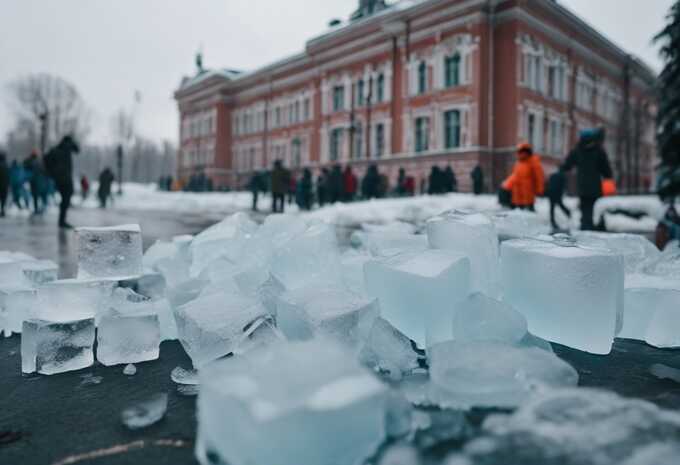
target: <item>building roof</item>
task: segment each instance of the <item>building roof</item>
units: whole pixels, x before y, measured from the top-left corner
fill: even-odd
[[[233,81],[245,73],[242,71],[224,68],[223,69],[207,70],[201,72],[192,77],[185,76],[182,80],[178,91],[183,91],[214,78],[220,79],[228,81]]]

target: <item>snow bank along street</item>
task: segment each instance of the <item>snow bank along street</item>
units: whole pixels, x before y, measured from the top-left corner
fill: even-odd
[[[384,211],[395,211],[352,234],[350,248],[339,247],[335,225],[320,218],[334,210],[334,223],[343,222],[339,206],[305,215],[269,215],[260,226],[243,213],[234,214],[197,235],[157,242],[142,254],[142,230],[136,225],[76,229],[78,270],[75,278],[58,280],[57,264],[10,251],[0,253],[0,327],[7,336],[21,332],[21,370],[33,384],[98,365],[114,366],[130,384],[162,355],[161,342],[179,340],[194,369],[178,367],[165,375],[182,395],[198,395],[195,455],[201,464],[264,465],[341,465],[432,462],[428,450],[453,440],[440,462],[450,465],[523,464],[570,464],[603,465],[671,464],[680,452],[680,414],[641,400],[623,398],[609,391],[580,387],[578,370],[558,355],[565,349],[591,357],[609,358],[617,338],[634,339],[660,349],[680,348],[680,248],[676,242],[661,252],[639,235],[590,233],[549,235],[543,218],[526,212],[452,210],[427,218],[415,217],[451,202],[490,202],[486,197],[453,196],[384,202]],[[115,421],[132,431],[149,429],[173,413],[170,393],[159,390],[122,410]],[[648,362],[651,375],[674,384],[679,368]],[[486,411],[481,427],[466,423],[466,411]],[[84,374],[83,385],[106,384],[106,379]],[[356,208],[362,216],[378,202]],[[411,208],[410,219],[400,216]]]

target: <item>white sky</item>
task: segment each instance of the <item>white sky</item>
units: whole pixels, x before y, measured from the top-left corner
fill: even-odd
[[[176,140],[178,114],[172,95],[182,76],[194,72],[194,56],[199,47],[203,46],[205,67],[252,69],[303,50],[305,41],[324,30],[329,19],[337,17],[345,19],[356,6],[356,0],[0,0],[0,141],[12,124],[12,116],[7,104],[7,84],[18,77],[35,72],[46,72],[59,75],[74,83],[94,112],[92,142],[109,142],[111,115],[121,107],[131,108],[135,90],[142,93],[142,101],[137,113],[141,133],[151,138]],[[615,42],[640,57],[658,71],[661,64],[650,38],[663,27],[665,15],[674,0],[560,0]]]

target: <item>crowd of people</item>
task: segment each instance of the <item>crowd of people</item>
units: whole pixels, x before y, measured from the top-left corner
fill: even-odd
[[[58,224],[60,228],[69,229],[73,227],[67,222],[67,215],[75,190],[73,178],[73,155],[79,153],[80,149],[76,141],[70,136],[64,136],[58,144],[41,156],[37,150],[32,151],[22,162],[16,159],[9,162],[7,154],[0,151],[0,217],[5,217],[9,199],[20,210],[29,210],[34,215],[42,215],[50,204],[56,204],[56,192],[60,195]],[[112,185],[115,179],[113,172],[108,166],[100,173],[97,194],[101,208],[106,208],[112,197]],[[85,175],[81,175],[79,188],[84,202],[89,197],[91,188],[90,181]]]
[[[400,168],[395,184],[391,185],[389,178],[385,173],[381,173],[375,164],[368,167],[364,176],[360,180],[350,165],[343,168],[339,164],[329,168],[323,168],[315,180],[310,168],[304,168],[298,177],[278,159],[270,172],[266,171],[253,173],[247,186],[253,198],[252,210],[259,210],[259,199],[261,194],[271,192],[272,198],[271,212],[284,213],[286,203],[291,204],[295,203],[301,210],[310,210],[315,204],[321,207],[325,205],[340,202],[346,203],[358,200],[378,199],[388,197],[404,197],[416,195],[416,179],[412,176],[407,176],[405,169]],[[443,169],[435,166],[427,179],[421,181],[420,193],[426,193],[433,195],[457,192],[458,186],[456,175],[450,165]],[[475,194],[482,194],[484,180],[482,168],[477,166],[471,174]]]

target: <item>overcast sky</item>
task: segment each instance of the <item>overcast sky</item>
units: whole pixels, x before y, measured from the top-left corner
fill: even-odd
[[[139,91],[143,97],[138,111],[140,132],[151,138],[176,140],[178,114],[172,95],[182,76],[194,72],[194,54],[202,46],[205,67],[226,67],[249,70],[302,50],[306,40],[324,30],[329,19],[337,17],[345,19],[357,4],[357,0],[12,0],[0,0],[0,142],[12,124],[12,116],[7,105],[7,83],[28,73],[46,72],[58,75],[74,83],[93,110],[93,132],[90,142],[107,142],[111,139],[110,116],[121,107],[131,108],[135,91]],[[642,58],[658,71],[661,64],[650,38],[661,28],[672,0],[559,0],[615,42]]]

